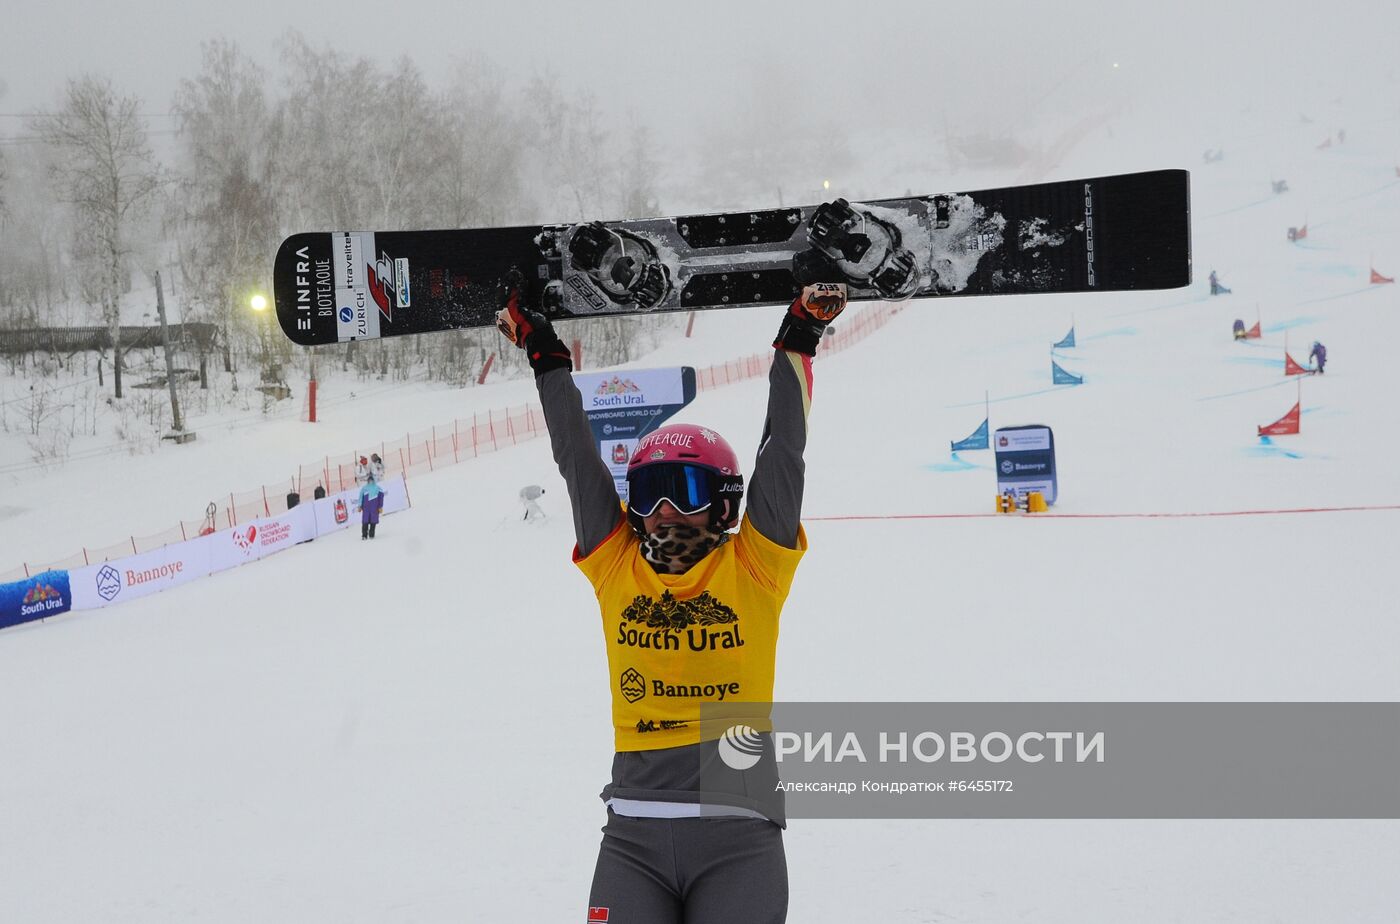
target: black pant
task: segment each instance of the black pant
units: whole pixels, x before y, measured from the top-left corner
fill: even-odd
[[[371,539],[375,537],[375,531],[377,524],[373,523],[362,523],[362,539],[368,538]]]
[[[788,880],[781,828],[766,820],[750,818],[695,818],[661,819],[620,816],[609,810],[589,900],[590,909],[609,909],[602,919],[617,924],[784,924],[788,903]]]

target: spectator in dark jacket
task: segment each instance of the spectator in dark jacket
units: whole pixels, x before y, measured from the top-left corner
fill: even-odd
[[[1315,366],[1316,373],[1323,374],[1327,355],[1325,346],[1318,341],[1314,341],[1309,355],[1309,359]]]

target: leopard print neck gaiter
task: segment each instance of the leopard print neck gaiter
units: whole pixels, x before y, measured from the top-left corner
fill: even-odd
[[[665,524],[641,538],[641,554],[656,572],[664,574],[682,574],[729,539],[729,533],[715,528],[697,528],[679,524]]]

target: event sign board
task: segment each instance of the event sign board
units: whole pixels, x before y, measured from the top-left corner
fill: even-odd
[[[1013,491],[1022,502],[1029,492],[1038,491],[1043,495],[1047,504],[1054,504],[1057,496],[1057,479],[1053,433],[1049,427],[1040,424],[997,428],[992,441],[995,454],[998,495]]]
[[[667,420],[695,399],[696,377],[693,367],[673,367],[658,369],[624,370],[574,375],[600,456],[612,473],[620,498],[625,502],[628,497],[626,478],[627,463],[641,438],[659,427]]]

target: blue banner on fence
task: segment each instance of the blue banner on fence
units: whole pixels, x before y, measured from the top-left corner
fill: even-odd
[[[72,606],[68,571],[57,570],[44,572],[21,581],[0,584],[0,628],[40,619],[67,612]]]
[[[1064,338],[1052,345],[1052,348],[1072,348],[1076,346],[1075,339],[1075,331],[1073,325]]]
[[[1058,385],[1064,384],[1073,385],[1083,384],[1083,377],[1069,373],[1052,360],[1052,376],[1053,384]]]
[[[978,428],[969,436],[963,440],[951,443],[951,451],[955,452],[965,450],[984,450],[989,448],[989,419],[985,419]]]
[[[1000,495],[1013,490],[1022,501],[1029,492],[1038,491],[1044,496],[1047,504],[1054,504],[1057,497],[1057,475],[1055,465],[1054,438],[1050,428],[1042,425],[1026,425],[1015,427],[998,428],[994,436],[997,477],[997,490]]]
[[[639,440],[654,430],[695,399],[696,377],[693,366],[576,374],[574,380],[579,389],[595,442],[601,457],[612,473],[620,498],[626,501],[628,497],[626,478],[627,464]]]

